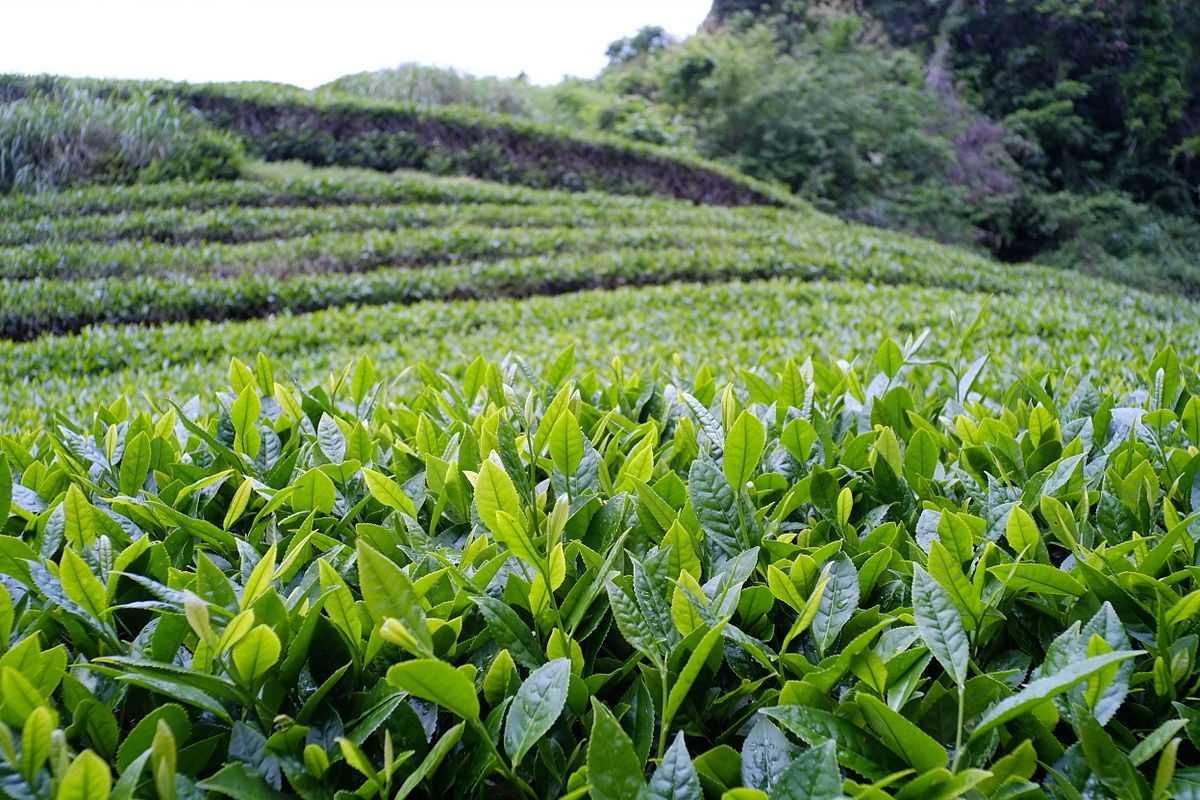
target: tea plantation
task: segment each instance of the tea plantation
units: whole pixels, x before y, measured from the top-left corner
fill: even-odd
[[[1065,271],[1005,264],[903,235],[847,224],[766,191],[743,205],[697,204],[666,178],[648,195],[541,188],[463,178],[276,163],[254,165],[242,179],[101,186],[0,196],[0,798],[433,798],[437,797],[760,800],[1200,798],[1200,305]]]

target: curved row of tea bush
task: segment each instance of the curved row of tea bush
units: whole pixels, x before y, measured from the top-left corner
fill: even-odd
[[[233,206],[258,207],[332,206],[356,204],[448,203],[461,204],[488,202],[526,205],[554,197],[577,203],[613,205],[642,199],[592,193],[565,194],[466,179],[447,179],[406,171],[384,174],[368,170],[331,168],[316,169],[294,163],[255,165],[249,178],[233,181],[199,182],[171,182],[117,186],[91,186],[78,189],[0,197],[0,214],[6,222],[41,218],[64,219],[87,215],[133,213],[173,207],[200,210]]]
[[[418,203],[401,205],[357,204],[316,207],[244,207],[233,205],[199,211],[183,207],[167,207],[143,211],[57,218],[42,217],[0,222],[0,246],[61,244],[90,241],[112,243],[128,239],[174,244],[201,242],[237,243],[333,232],[349,232],[381,229],[441,228],[456,225],[507,227],[630,227],[644,225],[649,217],[660,225],[689,225],[740,228],[782,218],[772,208],[749,214],[724,208],[667,204],[657,201],[617,205],[563,203],[549,197],[543,205],[484,202],[470,204]]]
[[[992,292],[877,283],[772,281],[616,289],[514,300],[420,302],[413,305],[355,306],[241,322],[170,324],[155,329],[98,325],[74,335],[0,344],[0,426],[26,427],[62,410],[75,414],[106,405],[123,392],[142,404],[150,386],[180,402],[207,391],[224,374],[220,365],[231,357],[251,358],[256,351],[268,352],[299,380],[312,381],[341,361],[369,352],[385,376],[396,377],[414,359],[460,366],[480,354],[497,360],[510,354],[539,364],[573,343],[582,363],[602,369],[618,355],[632,370],[671,371],[706,362],[730,376],[782,358],[801,341],[815,351],[856,353],[870,340],[929,328],[942,333],[962,328],[986,307],[975,341],[959,352],[948,337],[935,339],[926,349],[946,361],[979,357],[983,341],[996,360],[981,378],[998,391],[1036,369],[1081,370],[1103,376],[1110,385],[1126,387],[1145,380],[1145,370],[1156,350],[1173,341],[1181,354],[1200,350],[1200,318],[1194,305],[1161,296],[1115,292],[1105,283],[1078,284],[1078,295],[1037,283],[997,298]]]
[[[405,170],[388,173],[362,169],[328,167],[316,169],[297,163],[253,163],[248,169],[246,178],[237,181],[173,182],[119,186],[94,186],[56,192],[0,196],[0,217],[7,222],[47,218],[47,222],[89,215],[147,212],[169,208],[200,210],[231,207],[256,208],[318,207],[346,205],[452,204],[457,205],[484,203],[626,209],[695,208],[704,207],[663,198],[605,194],[600,192],[567,192],[515,186],[467,178],[446,178]],[[770,214],[784,211],[768,205],[734,209],[743,214]],[[809,208],[797,202],[795,209]]]
[[[0,247],[0,278],[15,282],[39,278],[66,281],[100,278],[170,277],[181,278],[232,277],[244,274],[276,276],[322,272],[361,272],[387,265],[409,266],[528,255],[550,255],[630,247],[650,249],[691,244],[700,247],[727,244],[749,248],[769,246],[787,235],[775,226],[749,226],[743,231],[712,226],[697,226],[690,222],[631,227],[520,226],[501,228],[467,224],[435,228],[397,229],[385,228],[300,235],[289,238],[239,243],[204,242],[181,245],[125,240],[112,243],[78,242]]]
[[[89,325],[244,319],[282,312],[298,313],[354,304],[408,303],[436,299],[480,299],[562,293],[584,289],[688,281],[710,282],[781,277],[862,281],[948,287],[1005,294],[1032,288],[1069,295],[1114,292],[1110,284],[1041,268],[1000,265],[963,254],[903,242],[843,238],[813,229],[781,237],[769,231],[761,233],[682,228],[645,231],[475,231],[473,237],[451,238],[439,232],[377,233],[370,238],[340,237],[345,246],[333,249],[333,235],[272,244],[198,250],[189,248],[164,250],[185,260],[209,260],[217,274],[191,273],[178,264],[157,274],[114,277],[98,280],[0,280],[0,337],[17,340],[77,331]],[[236,250],[261,253],[262,258],[254,269],[220,254]],[[1186,319],[1194,305],[1166,305],[1169,317]],[[135,263],[153,248],[121,248]],[[471,255],[498,258],[461,264],[451,262]],[[513,259],[500,256],[521,251],[547,254]],[[423,240],[433,254],[418,249]]]
[[[993,392],[988,359],[964,360],[981,328],[859,343],[844,361],[795,354],[727,380],[695,358],[662,372],[581,368],[571,348],[534,362],[405,362],[419,380],[393,385],[366,356],[344,363],[323,383],[295,385],[267,358],[233,361],[221,389],[198,403],[146,411],[112,397],[86,415],[0,439],[0,784],[12,797],[332,797],[341,790],[365,797],[809,798],[1188,797],[1200,781],[1200,705],[1196,701],[1200,583],[1194,570],[1200,511],[1200,376],[1168,346],[1141,365],[1141,381],[1120,387],[1055,363]],[[908,302],[934,301],[929,290],[912,290]]]
[[[63,194],[75,200],[76,217],[28,217],[8,223],[11,231],[36,231],[29,242],[0,248],[0,336],[15,339],[73,332],[92,324],[241,319],[284,311],[302,312],[344,305],[549,294],[588,288],[656,284],[679,280],[714,281],[784,276],[911,283],[1007,293],[1032,281],[1048,289],[1111,291],[1111,287],[1029,267],[1011,267],[918,240],[849,225],[818,214],[771,209],[706,209],[671,201],[511,190],[484,183],[288,167],[270,170],[261,184],[132,187]],[[410,229],[392,226],[422,215],[448,223]],[[248,202],[251,207],[231,212],[206,207],[216,199]],[[378,207],[339,204],[346,199],[402,202],[405,195],[414,202]],[[125,237],[153,231],[166,242]],[[490,219],[511,227],[495,228],[473,223]],[[313,208],[286,207],[298,202],[323,204]],[[540,228],[538,220],[565,222]],[[147,209],[150,200],[164,205]]]
[[[74,216],[22,215],[0,226],[0,238],[21,243],[0,247],[0,336],[18,339],[74,331],[90,324],[244,318],[282,311],[304,311],[355,303],[373,304],[444,297],[520,296],[602,286],[791,275],[923,283],[1005,291],[1022,281],[1045,280],[1032,268],[1003,267],[963,252],[847,224],[818,214],[767,208],[731,209],[697,207],[666,200],[520,190],[479,182],[278,165],[267,168],[258,182],[122,187],[59,194]],[[552,255],[555,260],[511,263],[505,259]],[[442,266],[432,274],[410,274],[406,268]],[[214,202],[246,203],[248,208],[211,207]],[[500,263],[445,267],[478,259]],[[36,276],[65,280],[26,282]],[[370,273],[345,277],[325,273]],[[1076,283],[1054,278],[1056,286]]]
[[[210,124],[243,137],[249,150],[271,160],[301,160],[319,166],[333,165],[387,170],[414,168],[444,174],[470,175],[502,182],[576,191],[592,189],[624,194],[652,194],[720,205],[770,204],[789,205],[794,201],[788,192],[691,155],[611,136],[595,135],[462,109],[423,109],[326,92],[314,94],[290,86],[266,84],[191,84],[147,81],[99,81],[40,76],[0,75],[0,104],[35,95],[56,95],[78,88],[119,97],[135,91],[169,97],[200,113]]]

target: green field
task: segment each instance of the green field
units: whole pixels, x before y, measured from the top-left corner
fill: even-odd
[[[254,162],[240,180],[98,185],[0,197],[0,798],[380,797],[763,798],[1159,798],[1200,796],[1200,374],[1200,303],[1066,270],[996,262],[964,250],[838,220],[764,190],[757,205],[696,204],[664,177],[653,196],[524,186],[466,177]],[[377,106],[312,102],[312,108],[365,115]]]

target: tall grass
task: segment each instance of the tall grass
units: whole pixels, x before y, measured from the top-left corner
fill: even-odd
[[[120,183],[171,178],[228,178],[237,176],[241,163],[240,146],[228,136],[208,129],[200,118],[185,109],[177,100],[138,94],[120,99],[102,96],[82,88],[39,94],[0,105],[0,192],[38,192],[92,182]]]

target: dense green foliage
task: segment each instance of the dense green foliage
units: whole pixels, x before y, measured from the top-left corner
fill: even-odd
[[[933,33],[946,39],[952,70],[979,108],[1035,142],[1046,158],[1045,175],[1056,188],[1091,191],[1098,181],[1169,210],[1196,212],[1200,164],[1200,15],[1193,4],[1176,0],[1142,0],[1138,2],[1107,2],[1103,0],[1022,0],[984,5],[940,0],[922,5],[919,27],[914,28],[912,4],[872,0],[865,3],[905,43],[928,47]]]
[[[81,89],[52,94],[38,93],[0,105],[0,192],[36,192],[94,182],[227,179],[241,174],[241,149],[231,138],[210,129],[175,101],[136,94],[118,101]]]
[[[879,214],[872,222],[915,230],[953,241],[976,241],[1007,259],[1047,258],[1052,261],[1098,264],[1103,271],[1136,273],[1149,267],[1163,275],[1187,270],[1200,228],[1200,48],[1200,12],[1195,4],[1170,0],[1010,0],[1002,2],[863,0],[716,0],[710,19],[710,32],[614,70],[613,86],[680,108],[671,90],[698,76],[697,146],[709,156],[732,160],[755,175],[780,170],[779,160],[756,159],[769,150],[749,140],[723,141],[704,134],[711,120],[735,112],[774,140],[796,142],[796,153],[784,164],[827,152],[841,153],[845,171],[914,185],[909,198],[897,191],[892,215]],[[878,131],[898,141],[930,139],[942,149],[906,178],[908,162],[857,146]],[[851,184],[811,187],[794,180],[789,183],[844,214],[869,219]],[[758,76],[748,93],[711,95],[748,71]],[[918,67],[915,81],[879,68],[897,60]],[[846,119],[872,119],[876,130],[844,132]],[[816,82],[802,91],[793,88],[799,75]],[[807,138],[798,138],[796,118],[804,120]],[[926,218],[949,220],[931,227]],[[878,65],[866,73],[859,64]],[[775,47],[761,46],[766,35]]]
[[[1000,127],[962,150],[959,136],[987,118],[927,84],[920,57],[892,46],[881,23],[800,3],[677,44],[653,29],[614,44],[603,80],[521,94],[549,104],[516,113],[695,147],[857,219],[1002,249],[1037,225],[1058,264],[1123,281],[1044,266],[1001,264],[971,252],[837,219],[727,168],[668,151],[478,113],[512,86],[412,69],[350,78],[314,94],[277,86],[201,86],[0,78],[0,112],[68,104],[178,111],[185,144],[216,128],[240,133],[259,155],[375,170],[254,163],[230,176],[169,168],[170,154],[126,173],[79,172],[77,177],[137,183],[0,195],[0,797],[24,800],[331,800],[463,797],[594,800],[1055,800],[1200,798],[1200,372],[1200,304],[1177,295],[1200,287],[1195,225],[1122,193],[1083,194],[1033,175]],[[504,184],[391,170],[398,166],[499,178]],[[458,95],[476,110],[439,108]]]
[[[288,165],[266,169],[257,181],[169,184],[17,197],[0,206],[12,221],[0,224],[0,337],[15,339],[73,332],[97,323],[154,323],[252,318],[283,311],[306,312],[337,306],[560,293],[588,288],[785,277],[902,283],[1008,293],[1029,280],[1069,291],[1074,279],[1049,276],[1041,270],[1002,266],[974,256],[899,237],[880,238],[820,214],[765,207],[730,209],[693,206],[672,201],[593,194],[569,195],[408,174],[392,179],[369,172],[312,170]],[[1168,290],[1200,280],[1195,268],[1177,276],[1149,270],[1126,280],[1144,288]]]
[[[614,92],[648,97],[670,109],[670,116],[686,119],[695,147],[711,157],[723,158],[747,173],[778,180],[810,200],[843,215],[885,227],[903,228],[963,243],[982,236],[967,194],[981,187],[955,184],[948,175],[958,165],[948,136],[970,123],[943,110],[925,90],[919,61],[904,53],[884,53],[812,36],[787,53],[780,53],[773,32],[761,25],[739,34],[700,34],[680,44],[613,67],[603,80]]]
[[[476,359],[457,380],[421,365],[421,387],[390,391],[366,357],[309,389],[278,379],[269,360],[231,364],[226,390],[203,403],[143,414],[118,401],[90,419],[0,439],[0,571],[2,786],[17,797],[273,797],[272,790],[321,799],[340,788],[383,799],[413,794],[700,798],[741,786],[739,797],[972,797],[1177,796],[1194,786],[1196,578],[1191,573],[1200,467],[1200,379],[1167,348],[1146,369],[1148,391],[1113,395],[1087,381],[1031,374],[1001,394],[979,395],[987,360],[927,359],[924,334],[900,347],[888,338],[859,365],[815,359],[745,372],[731,385],[706,368],[658,377],[622,368],[581,373],[569,348],[535,371]]]

